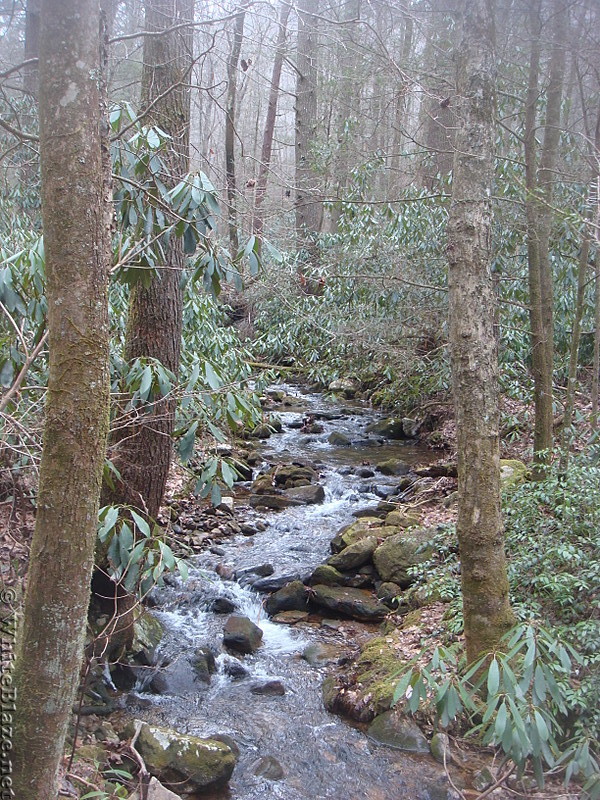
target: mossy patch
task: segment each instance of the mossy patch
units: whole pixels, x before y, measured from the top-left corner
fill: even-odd
[[[398,640],[397,635],[391,634],[384,636],[376,637],[366,644],[357,661],[357,681],[361,687],[361,692],[366,699],[370,695],[369,702],[376,714],[380,714],[391,708],[395,688],[404,662],[399,659],[397,650],[394,646]]]
[[[501,486],[503,490],[510,490],[520,485],[529,479],[529,470],[525,463],[517,459],[500,459],[500,472]]]

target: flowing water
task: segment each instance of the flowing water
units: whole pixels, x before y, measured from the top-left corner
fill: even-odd
[[[264,597],[247,585],[251,569],[269,563],[275,576],[304,577],[329,556],[329,542],[340,527],[353,519],[352,512],[377,501],[399,483],[397,478],[360,479],[347,468],[396,457],[412,464],[430,459],[426,450],[413,443],[380,441],[365,433],[365,428],[377,415],[357,404],[337,404],[320,396],[303,394],[301,399],[305,406],[282,411],[283,432],[260,445],[266,464],[299,459],[317,469],[326,492],[325,503],[260,514],[248,509],[247,521],[263,520],[267,528],[250,538],[240,535],[219,544],[219,555],[208,552],[198,557],[186,585],[175,584],[160,591],[155,611],[167,631],[160,653],[166,668],[160,673],[160,695],[142,688],[129,699],[130,709],[139,717],[192,735],[226,734],[240,747],[240,757],[229,786],[208,796],[217,799],[255,800],[265,797],[287,800],[318,800],[325,797],[347,800],[436,800],[447,796],[445,779],[432,759],[412,757],[374,744],[361,731],[325,711],[321,698],[321,684],[328,667],[310,664],[301,655],[310,643],[325,643],[334,658],[344,653],[348,646],[378,629],[351,621],[313,621],[293,627],[271,622],[263,610]],[[238,658],[222,650],[222,631],[226,616],[208,610],[216,597],[226,597],[236,605],[236,612],[247,616],[263,629],[263,643],[256,653]],[[217,671],[208,686],[197,679],[189,657],[203,645],[217,653]],[[284,777],[275,781],[254,775],[255,761],[266,756],[274,757],[283,767]],[[308,412],[324,426],[322,434],[306,436],[295,427]],[[286,687],[282,697],[253,694],[251,688],[277,679]],[[343,432],[353,444],[336,448],[327,442],[331,431]],[[220,562],[235,569],[237,580],[222,580],[214,570]],[[244,504],[244,497],[237,497],[238,508]]]

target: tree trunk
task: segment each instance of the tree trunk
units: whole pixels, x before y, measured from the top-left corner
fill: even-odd
[[[490,264],[492,212],[491,207],[495,129],[495,63],[492,15],[487,0],[462,0],[462,34],[458,50],[457,85],[462,102],[453,171],[452,201],[448,225],[449,297],[451,358],[457,430],[459,492],[457,529],[460,549],[465,634],[468,660],[472,662],[483,653],[491,651],[513,622],[509,601],[500,501],[498,414],[498,364],[493,326],[495,301]]]
[[[227,65],[227,101],[225,125],[225,150],[229,237],[232,257],[234,258],[239,248],[238,221],[236,202],[237,198],[235,163],[235,129],[236,111],[237,73],[243,36],[245,16],[245,4],[235,18],[233,41]]]
[[[98,505],[108,423],[109,394],[107,288],[110,240],[105,205],[101,147],[100,101],[97,76],[100,72],[100,35],[99,0],[45,0],[42,8],[40,60],[40,141],[42,172],[42,209],[46,263],[50,362],[43,449],[35,531],[31,549],[23,625],[15,670],[17,694],[13,788],[18,799],[56,800],[58,769],[81,667],[97,523]]]
[[[153,105],[146,121],[159,127],[171,137],[170,151],[164,156],[169,172],[163,182],[171,188],[188,172],[189,147],[190,95],[187,87],[192,61],[192,28],[181,27],[163,35],[144,38],[144,62],[142,78],[142,108]],[[172,437],[175,415],[175,400],[159,398],[153,401],[120,430],[115,445],[116,452],[111,457],[122,477],[113,493],[106,492],[106,500],[131,505],[142,510],[151,520],[156,518],[161,504],[172,455]],[[166,250],[166,262],[147,289],[138,283],[131,291],[125,352],[129,363],[138,357],[155,358],[177,376],[179,371],[182,327],[182,298],[180,282],[185,260],[182,239],[172,235]],[[162,31],[193,19],[193,0],[149,0],[146,7],[145,30]]]
[[[321,228],[322,207],[320,201],[316,198],[318,181],[312,165],[313,158],[310,151],[316,137],[317,123],[317,24],[318,0],[298,0],[298,35],[296,69],[297,73],[296,86],[295,135],[296,228],[297,246],[304,262],[311,266],[318,265],[318,253],[317,236]]]
[[[26,10],[24,60],[38,59],[39,53],[40,25],[40,12],[41,0],[27,0]],[[26,67],[23,72],[23,88],[34,97],[37,97],[39,77],[38,76],[38,65],[33,64]]]
[[[280,7],[279,25],[267,110],[261,153],[261,158],[256,188],[253,228],[255,236],[262,236],[264,225],[264,212],[262,207],[266,192],[268,175],[270,166],[273,140],[276,118],[282,68],[285,50],[288,20],[291,6],[284,2]]]
[[[536,167],[536,106],[538,98],[541,22],[540,3],[532,7],[530,16],[532,31],[532,50],[527,97],[525,140],[526,182],[527,193],[526,204],[528,231],[529,283],[530,289],[530,316],[532,347],[532,368],[534,383],[535,422],[534,431],[534,476],[543,478],[553,445],[553,284],[549,253],[552,218],[551,206],[560,134],[562,91],[565,67],[565,50],[567,10],[561,0],[554,0],[553,7],[554,30],[546,108],[543,144],[538,171]]]

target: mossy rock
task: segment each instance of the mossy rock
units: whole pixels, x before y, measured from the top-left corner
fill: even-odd
[[[420,518],[417,514],[413,514],[403,511],[396,510],[388,513],[385,519],[385,525],[394,527],[407,528],[416,526],[420,524]]]
[[[411,567],[415,566],[428,558],[430,554],[430,548],[423,549],[423,545],[432,535],[432,529],[416,529],[409,533],[404,531],[388,537],[375,551],[373,555],[373,560],[376,569],[383,581],[394,582],[404,589],[409,587],[414,581],[414,577],[410,575],[408,571]]]
[[[157,618],[147,611],[143,611],[133,623],[133,639],[131,647],[131,651],[135,657],[142,656],[145,663],[150,664],[154,663],[155,652],[162,639],[164,632],[163,627]]]
[[[379,536],[379,531],[383,525],[381,518],[365,516],[354,522],[341,528],[331,542],[331,550],[333,554],[338,553],[361,538],[365,538],[371,536]]]
[[[374,719],[368,729],[367,734],[371,739],[382,745],[407,752],[422,754],[429,754],[430,751],[428,741],[414,721],[401,715],[397,710],[388,710]]]
[[[359,539],[345,548],[340,552],[331,556],[328,560],[328,565],[334,567],[336,570],[345,571],[353,570],[369,563],[378,543],[376,537],[372,535]]]
[[[357,681],[364,697],[369,696],[369,702],[375,714],[380,714],[391,708],[394,693],[398,680],[398,673],[402,666],[402,662],[398,659],[398,652],[394,645],[398,642],[396,629],[387,635],[373,638],[364,646],[357,662]]]
[[[391,458],[376,464],[376,470],[386,476],[402,476],[407,474],[410,470],[409,464],[399,459]]]
[[[528,480],[529,480],[529,471],[527,466],[522,461],[515,459],[500,459],[500,474],[501,486],[503,490],[510,490],[515,488]]]
[[[149,771],[167,784],[178,784],[179,790],[198,791],[210,786],[218,786],[229,780],[235,766],[236,758],[230,747],[219,741],[183,735],[169,729],[142,723],[136,746]]]
[[[344,581],[344,575],[335,568],[327,564],[323,564],[318,566],[313,572],[310,578],[310,584],[313,585],[318,584],[331,586],[336,585],[341,585]]]

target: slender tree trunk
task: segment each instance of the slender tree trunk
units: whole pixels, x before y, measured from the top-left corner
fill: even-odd
[[[296,88],[295,132],[296,232],[298,249],[308,265],[314,266],[318,264],[318,253],[317,236],[321,228],[322,206],[317,197],[317,178],[312,165],[311,147],[315,140],[317,128],[317,25],[318,0],[298,0],[298,35],[296,69],[297,73]]]
[[[544,138],[538,171],[536,149],[536,108],[538,96],[541,24],[541,6],[539,2],[531,8],[532,48],[527,98],[525,144],[528,240],[531,339],[532,343],[532,370],[534,381],[535,424],[534,429],[534,476],[542,478],[553,447],[553,283],[549,252],[552,217],[551,206],[560,135],[562,91],[565,67],[565,49],[567,10],[562,0],[553,0],[554,29],[544,129]]]
[[[81,667],[97,522],[98,504],[108,422],[109,393],[107,292],[109,243],[102,168],[100,102],[97,75],[101,72],[99,0],[45,0],[41,11],[40,84],[40,142],[42,169],[42,210],[46,263],[50,362],[44,438],[35,532],[31,550],[23,624],[16,665],[17,711],[15,734],[13,789],[18,800],[56,800],[58,769]]]
[[[227,101],[225,125],[225,153],[228,211],[228,221],[229,237],[232,257],[234,258],[239,248],[236,181],[235,160],[235,130],[236,112],[237,74],[243,35],[246,3],[235,18],[233,41],[227,65]]]
[[[563,418],[563,423],[561,447],[561,469],[566,469],[568,465],[571,431],[571,425],[574,406],[575,393],[577,382],[578,358],[582,321],[585,308],[585,288],[590,249],[590,242],[589,231],[585,229],[578,266],[577,279],[577,290],[571,342],[570,347],[567,389]]]
[[[256,187],[255,204],[253,224],[253,231],[256,236],[262,236],[264,225],[264,212],[262,208],[265,196],[270,165],[280,86],[282,68],[285,51],[288,20],[291,6],[285,1],[280,8],[279,25],[266,117],[261,152],[261,157]]]
[[[27,60],[38,58],[39,54],[40,24],[40,12],[41,0],[27,0],[25,26],[25,36],[24,59]],[[38,76],[38,65],[31,65],[26,67],[23,73],[23,88],[34,97],[37,97],[39,77]]]
[[[472,661],[494,648],[513,621],[509,600],[500,501],[498,414],[498,364],[493,326],[495,299],[490,264],[492,212],[491,205],[495,127],[495,85],[494,22],[488,0],[461,0],[462,29],[457,55],[457,89],[462,101],[453,172],[452,201],[448,226],[449,298],[451,359],[457,428],[459,495],[457,528],[460,550],[465,634],[468,660]]]
[[[154,103],[146,121],[159,127],[171,137],[170,151],[164,156],[169,172],[163,183],[172,187],[188,172],[189,154],[190,93],[187,87],[192,61],[192,28],[182,27],[160,36],[145,37],[142,82],[142,108]],[[115,453],[110,455],[122,477],[113,493],[105,492],[107,501],[131,504],[155,520],[161,504],[172,455],[172,438],[175,414],[174,399],[155,399],[127,425],[122,427],[115,442]],[[166,249],[165,263],[147,289],[138,283],[131,292],[126,340],[126,360],[131,361],[139,357],[155,358],[177,376],[179,371],[182,325],[181,272],[185,263],[182,239],[172,236]],[[163,31],[193,19],[193,0],[147,0],[145,30]]]
[[[594,265],[594,339],[593,362],[592,391],[592,406],[591,423],[593,428],[597,430],[598,424],[599,388],[600,380],[600,245],[597,241]]]

